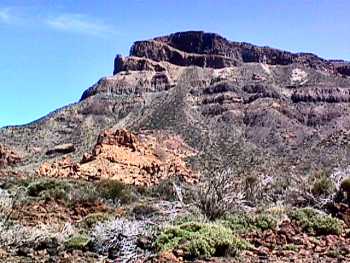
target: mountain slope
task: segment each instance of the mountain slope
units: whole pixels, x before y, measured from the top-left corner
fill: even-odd
[[[73,159],[80,160],[83,154],[93,148],[101,131],[112,128],[125,128],[141,134],[143,130],[161,130],[181,137],[185,142],[198,151],[197,155],[187,159],[194,169],[201,170],[218,166],[235,166],[238,170],[271,169],[282,174],[286,172],[302,172],[306,169],[347,165],[350,157],[348,152],[350,120],[350,84],[349,63],[342,61],[329,61],[307,53],[292,53],[245,43],[231,42],[216,34],[192,31],[137,42],[132,46],[129,57],[116,56],[115,60],[114,75],[103,78],[84,92],[79,102],[60,109],[37,121],[23,126],[5,127],[0,130],[0,142],[19,153],[23,161],[16,169],[32,172],[44,161],[60,158],[66,153],[47,154],[47,152],[62,144],[73,144],[75,150],[67,154]]]

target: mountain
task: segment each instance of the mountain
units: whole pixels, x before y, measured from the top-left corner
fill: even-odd
[[[80,101],[57,110],[40,119],[25,125],[0,128],[0,262],[80,262],[204,262],[259,262],[263,260],[277,262],[350,262],[350,179],[349,175],[350,117],[350,63],[342,60],[327,60],[310,53],[295,53],[244,43],[230,41],[216,34],[197,31],[177,33],[134,43],[127,58],[117,54],[114,61],[113,75],[102,78],[82,94]]]
[[[350,120],[350,63],[339,60],[327,60],[310,53],[293,53],[267,47],[260,47],[247,43],[230,41],[216,34],[197,31],[176,33],[148,40],[135,42],[130,50],[130,56],[125,57],[117,55],[114,62],[113,76],[104,77],[83,93],[80,101],[57,110],[40,119],[26,125],[5,127],[0,130],[0,142],[21,156],[22,162],[15,168],[21,171],[32,172],[45,162],[67,155],[79,162],[84,154],[92,150],[100,133],[107,129],[127,129],[137,134],[147,131],[159,131],[179,137],[198,153],[186,160],[194,170],[200,171],[207,168],[230,165],[240,169],[267,169],[276,168],[275,172],[284,173],[286,169],[295,172],[322,167],[335,167],[345,165],[350,161],[348,152]],[[55,151],[55,147],[68,147],[72,149]]]

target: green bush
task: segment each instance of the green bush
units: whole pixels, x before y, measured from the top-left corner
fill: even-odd
[[[329,178],[329,175],[325,172],[319,172],[314,176],[315,178],[312,187],[311,191],[314,196],[328,196],[332,194],[336,191],[336,187],[334,182]]]
[[[159,198],[163,200],[171,201],[175,201],[177,197],[176,198],[176,193],[174,189],[174,180],[173,178],[169,178],[164,180],[163,180],[157,185],[153,186],[147,190],[148,194],[151,196]]]
[[[236,256],[240,251],[249,247],[248,243],[236,237],[230,228],[228,228],[216,223],[206,224],[194,222],[190,222],[180,225],[166,228],[161,232],[156,241],[156,247],[161,251],[179,249],[184,251],[186,259],[192,259],[200,257],[205,258],[216,256]]]
[[[65,248],[69,250],[85,250],[90,245],[91,241],[90,237],[86,235],[80,234],[78,234],[71,237],[67,240],[65,242]]]
[[[27,192],[30,197],[40,197],[45,199],[62,200],[67,200],[67,193],[70,189],[71,187],[69,183],[64,181],[53,180],[49,179],[51,180],[40,180],[29,183],[27,187]]]
[[[277,223],[276,219],[268,215],[264,214],[260,214],[254,218],[254,226],[259,229],[264,231],[265,230],[271,229],[275,229],[277,225]]]
[[[57,189],[64,190],[68,190],[69,188],[69,184],[66,183],[66,182],[54,180],[39,180],[37,181],[31,182],[27,187],[27,191],[29,196],[36,197],[40,196],[42,192],[49,190]]]
[[[97,191],[101,197],[102,197],[109,200],[118,201],[123,204],[128,203],[129,203],[134,200],[134,194],[131,187],[119,181],[115,180],[101,180],[97,185]]]
[[[106,221],[111,217],[110,214],[106,213],[96,212],[98,213],[91,213],[89,214],[78,223],[79,227],[87,229],[91,229],[95,224]]]
[[[295,223],[299,226],[305,231],[311,234],[320,235],[324,235],[333,234],[337,235],[341,234],[342,230],[342,222],[339,220],[328,215],[323,214],[311,208],[301,208],[303,209],[298,209],[291,212],[289,216],[292,220]]]
[[[234,214],[236,215],[232,215],[226,216],[222,221],[221,219],[222,224],[228,227],[232,230],[236,232],[246,232],[255,230],[259,230],[264,231],[264,230],[273,229],[276,227],[277,223],[276,219],[271,216],[264,214],[255,215],[241,214]]]

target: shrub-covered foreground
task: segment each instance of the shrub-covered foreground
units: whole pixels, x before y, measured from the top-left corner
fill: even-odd
[[[289,213],[289,217],[299,226],[305,231],[311,234],[322,235],[326,235],[330,234],[337,235],[341,234],[343,225],[341,221],[328,215],[319,212],[311,208],[305,208],[301,209],[297,209]]]
[[[290,254],[297,254],[309,249],[309,253],[320,254],[339,258],[343,260],[350,259],[350,255],[345,248],[350,247],[350,241],[346,235],[348,229],[341,220],[337,219],[322,211],[311,208],[299,208],[284,204],[275,207],[271,202],[269,206],[253,206],[254,198],[249,194],[249,203],[245,189],[240,195],[231,195],[229,189],[224,188],[228,196],[221,196],[217,188],[203,188],[201,194],[214,196],[202,199],[202,205],[197,205],[195,198],[199,196],[183,192],[186,202],[179,201],[176,194],[169,198],[164,194],[156,195],[153,188],[151,192],[114,181],[88,182],[36,178],[5,185],[0,192],[0,249],[9,250],[9,255],[15,255],[15,259],[6,257],[0,259],[5,262],[23,262],[29,259],[35,262],[49,256],[58,262],[62,257],[71,256],[70,262],[77,262],[76,253],[82,262],[113,262],[117,259],[127,262],[156,262],[161,255],[168,253],[181,260],[207,259],[213,257],[230,257],[233,262],[257,255],[249,262],[258,262],[262,256],[272,259],[279,259],[284,252],[287,259]],[[323,175],[316,178],[309,193],[323,197],[328,195],[326,177]],[[343,189],[343,201],[348,197],[340,179],[336,190]],[[248,178],[249,189],[257,182]],[[315,244],[315,251],[309,248],[310,242]],[[234,189],[239,189],[241,181],[237,181]],[[215,206],[222,201],[226,201],[225,206]],[[42,257],[37,259],[37,250]],[[222,183],[228,182],[226,176]],[[188,186],[183,191],[192,189]],[[229,209],[232,204],[235,209]]]
[[[201,257],[224,256],[236,256],[240,251],[249,247],[248,243],[235,236],[231,229],[220,224],[208,223],[189,222],[179,225],[165,228],[158,237],[156,241],[156,245],[159,250],[164,251],[177,249],[183,251],[185,258],[190,259]]]

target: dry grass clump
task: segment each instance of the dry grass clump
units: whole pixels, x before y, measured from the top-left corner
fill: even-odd
[[[127,262],[133,261],[147,254],[146,250],[140,248],[139,241],[141,237],[145,238],[153,236],[152,229],[147,228],[147,224],[143,221],[134,220],[130,220],[123,218],[113,220],[97,224],[96,224],[90,234],[93,241],[93,247],[98,253],[107,254],[109,258],[114,259],[118,258],[120,261]]]

